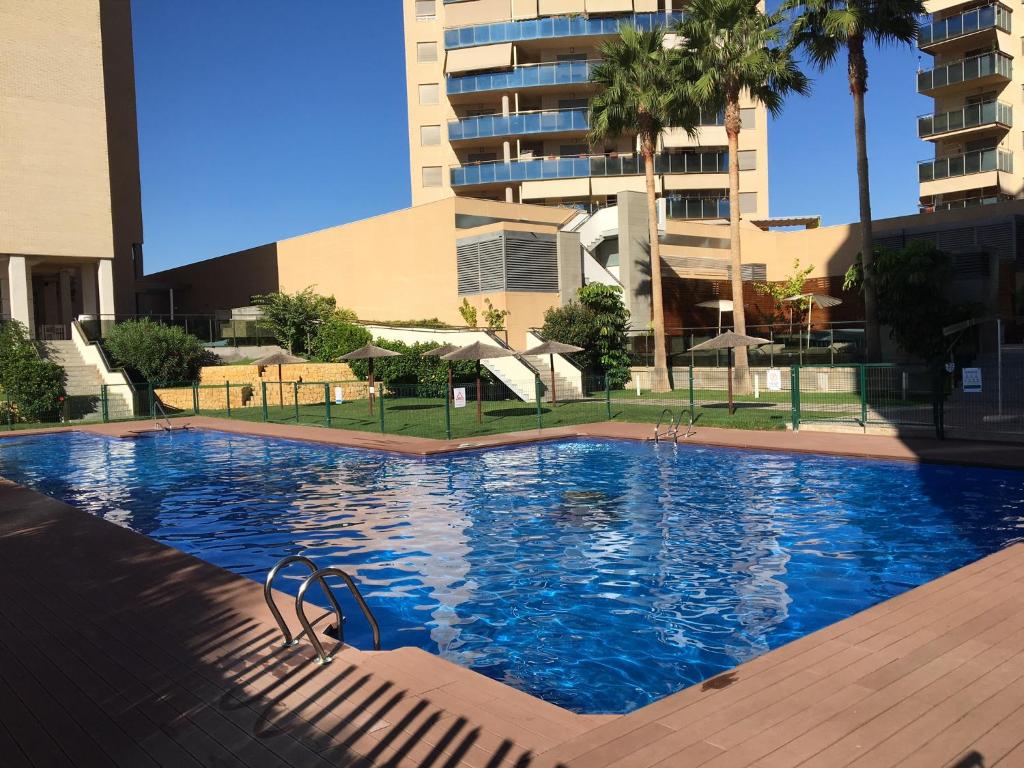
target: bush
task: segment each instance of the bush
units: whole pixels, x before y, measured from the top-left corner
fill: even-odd
[[[547,339],[582,347],[584,351],[570,356],[590,375],[607,375],[611,388],[621,388],[630,377],[630,365],[627,334],[629,314],[622,301],[620,288],[593,283],[579,289],[576,300],[563,307],[548,309],[541,334]]]
[[[172,383],[197,381],[202,366],[219,364],[219,358],[205,350],[199,339],[175,326],[167,326],[143,319],[116,324],[106,337],[104,345],[110,356],[114,365],[124,367],[134,380],[155,383]]]
[[[363,327],[349,321],[342,314],[336,314],[318,327],[310,342],[308,352],[312,359],[323,362],[332,362],[341,356],[372,342],[372,334]]]
[[[383,381],[390,386],[416,387],[415,395],[422,397],[445,397],[447,392],[448,374],[448,362],[434,356],[423,357],[423,353],[442,345],[434,343],[418,343],[409,345],[402,342],[377,339],[373,344],[400,353],[398,357],[381,358],[374,360],[374,375],[376,380]],[[456,381],[475,379],[476,364],[471,361],[453,362],[453,376]],[[360,360],[349,363],[353,371],[360,379],[367,379],[369,370],[368,361]],[[483,381],[492,381],[493,377],[485,368],[480,376]],[[400,394],[413,394],[408,391]]]
[[[36,345],[29,339],[25,327],[16,321],[0,322],[0,387],[3,399],[8,402],[9,415],[23,421],[36,421],[54,419],[59,415],[62,404],[66,396],[64,371],[58,364],[40,358]]]
[[[253,304],[263,308],[266,325],[275,336],[279,344],[292,353],[299,354],[306,353],[309,345],[319,326],[337,318],[350,323],[356,322],[357,318],[352,311],[338,308],[334,297],[315,293],[312,286],[293,294],[275,293],[253,296]]]

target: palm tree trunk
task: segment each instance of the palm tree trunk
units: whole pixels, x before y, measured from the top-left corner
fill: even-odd
[[[659,392],[669,391],[671,387],[668,373],[661,270],[660,245],[657,218],[656,195],[654,175],[654,137],[644,136],[641,144],[644,161],[647,194],[651,268],[652,321],[654,338],[654,367],[651,386],[652,391]]]
[[[737,334],[746,334],[745,312],[743,296],[740,217],[738,151],[738,139],[741,128],[741,116],[737,95],[728,97],[725,112],[725,125],[727,133],[728,146],[729,198],[731,266],[731,281],[734,329]],[[750,390],[748,354],[746,346],[735,349],[735,365],[733,371],[733,381],[736,389],[743,394]]]
[[[868,69],[864,49],[864,39],[862,35],[854,35],[848,40],[848,66],[849,84],[854,106],[854,125],[857,165],[860,217],[860,250],[865,279],[863,294],[865,309],[867,360],[875,363],[881,359],[881,336],[877,318],[877,298],[872,280],[870,279],[873,260],[873,229],[870,197],[869,168],[867,152],[866,125],[864,98],[867,88]]]

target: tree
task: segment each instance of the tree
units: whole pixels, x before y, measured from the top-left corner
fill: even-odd
[[[206,350],[199,339],[176,326],[163,325],[145,318],[121,323],[114,326],[104,340],[104,347],[110,355],[114,364],[127,369],[132,378],[153,383],[176,383],[197,381],[202,366],[217,364],[219,359]]]
[[[31,340],[24,325],[16,320],[0,321],[0,419],[12,418],[30,422],[56,418],[65,397],[65,371],[58,365],[40,357],[38,345]]]
[[[428,342],[421,342],[410,345],[400,341],[394,341],[378,338],[373,344],[400,353],[397,357],[380,358],[375,361],[375,378],[387,385],[394,395],[436,398],[446,398],[448,390],[448,366],[451,365],[455,381],[473,379],[476,375],[476,361],[458,361],[450,363],[435,356],[423,357],[424,353],[442,345]],[[362,380],[368,377],[368,360],[358,360],[349,363],[353,373]],[[494,381],[492,374],[484,368],[481,378],[485,381]]]
[[[794,309],[803,309],[793,302],[787,302],[786,299],[804,293],[804,285],[814,267],[801,268],[799,258],[795,258],[793,266],[793,273],[783,281],[768,283],[754,283],[754,289],[758,294],[769,296],[773,299],[773,313],[770,319],[772,325],[783,316],[783,310],[788,308],[790,312],[790,320],[792,321]]]
[[[676,49],[666,48],[664,30],[640,31],[627,25],[621,29],[620,36],[601,45],[601,61],[592,68],[591,79],[600,89],[591,102],[589,142],[594,147],[622,137],[637,138],[643,161],[646,181],[651,268],[651,292],[654,340],[654,371],[652,388],[657,392],[671,389],[668,372],[654,170],[654,158],[659,136],[669,127],[681,128],[694,136],[699,119],[699,107],[692,101],[685,79],[679,78]]]
[[[499,309],[494,307],[489,298],[484,298],[485,307],[483,314],[488,330],[496,331],[505,329],[505,321],[512,311],[505,309]]]
[[[761,13],[756,0],[693,0],[687,6],[685,17],[675,29],[681,40],[680,76],[691,80],[694,97],[708,110],[724,107],[728,154],[732,299],[735,332],[746,334],[746,322],[743,295],[739,187],[738,141],[742,126],[740,100],[744,95],[761,102],[774,117],[781,112],[785,97],[792,93],[805,94],[809,88],[807,79],[799,69],[793,55],[794,45],[787,39],[783,26],[785,18],[781,13]],[[748,349],[740,347],[735,350],[734,380],[741,391],[749,389]]]
[[[477,327],[478,315],[477,308],[470,303],[467,298],[463,298],[462,304],[459,307],[459,313],[468,327],[475,328]]]
[[[600,373],[608,376],[610,387],[619,388],[630,378],[630,359],[628,349],[629,312],[623,304],[620,287],[593,283],[578,289],[576,300],[564,306],[549,309],[545,314],[542,334],[545,339],[580,346],[584,351],[570,356],[590,374]]]
[[[287,348],[290,353],[304,353],[318,326],[339,314],[342,318],[353,323],[358,319],[352,311],[337,308],[335,297],[317,294],[311,286],[292,294],[277,292],[253,297],[253,304],[263,307],[266,323],[281,345]]]
[[[953,262],[950,256],[926,241],[913,241],[901,250],[877,250],[869,267],[860,261],[852,266],[845,276],[844,288],[865,291],[870,285],[878,296],[878,320],[890,328],[890,336],[906,354],[923,360],[934,369],[941,368],[948,350],[948,341],[942,334],[943,328],[976,315],[981,309],[973,304],[955,303],[950,299],[949,292],[954,276]]]
[[[337,313],[318,325],[309,343],[308,352],[311,358],[323,362],[334,362],[341,356],[372,342],[372,334],[361,325],[351,322],[341,313]]]
[[[844,48],[847,52],[848,82],[854,108],[854,128],[860,216],[860,255],[866,270],[870,270],[874,255],[865,112],[865,97],[868,79],[868,65],[864,44],[869,40],[879,45],[889,43],[913,45],[918,33],[918,17],[926,13],[922,0],[887,0],[880,2],[865,0],[788,0],[783,9],[801,11],[792,28],[792,40],[803,47],[811,61],[822,70],[832,65]],[[868,361],[878,361],[881,356],[881,344],[879,299],[871,283],[865,286],[864,297]]]

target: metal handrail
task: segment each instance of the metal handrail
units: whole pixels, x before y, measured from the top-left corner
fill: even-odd
[[[682,410],[677,421],[671,409],[666,407],[660,414],[654,429],[654,443],[660,442],[663,437],[671,436],[675,443],[678,438],[678,430],[682,417]],[[668,414],[668,429],[662,433],[661,427],[666,413]]]
[[[379,625],[353,579],[348,573],[337,567],[327,567],[315,571],[300,585],[295,604],[296,613],[305,633],[316,651],[318,663],[322,665],[330,663],[334,657],[325,653],[322,644],[313,631],[313,626],[306,615],[304,606],[306,593],[313,581],[319,581],[332,604],[338,619],[338,641],[344,643],[344,634],[343,630],[344,616],[326,581],[326,576],[337,576],[344,580],[368,622],[372,632],[374,650],[381,650]]]
[[[173,426],[167,414],[162,405],[158,396],[154,396],[152,399],[156,409],[159,411],[165,423],[163,424],[159,424],[155,412],[151,414],[153,419],[164,431],[169,432],[173,431]]]
[[[316,574],[318,569],[315,563],[308,557],[297,555],[283,558],[269,572],[264,585],[264,596],[269,609],[282,633],[285,647],[295,645],[302,636],[307,633],[305,629],[297,635],[293,637],[273,597],[272,585],[274,580],[280,571],[290,565],[298,563],[307,567],[311,574]],[[341,617],[341,609],[328,585],[321,578],[321,583],[327,596],[336,614]],[[328,613],[316,620],[313,624],[317,623],[331,613]]]

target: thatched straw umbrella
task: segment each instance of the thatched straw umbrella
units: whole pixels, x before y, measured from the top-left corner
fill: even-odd
[[[374,359],[381,358],[400,356],[400,353],[371,344],[369,344],[336,358],[340,362],[346,362],[356,360],[368,360],[368,394],[369,412],[373,414],[374,402]]]
[[[471,360],[476,362],[476,381],[477,419],[478,423],[482,422],[481,387],[481,360],[518,356],[515,351],[507,348],[484,344],[480,342],[475,342],[471,344],[441,356],[442,360],[450,361]]]
[[[552,395],[551,400],[552,404],[557,404],[557,396],[553,358],[555,354],[567,354],[585,351],[580,347],[555,341],[546,341],[541,344],[528,350],[522,354],[526,356],[533,356],[548,355],[549,359],[551,378],[551,385]]]
[[[280,407],[283,407],[283,385],[282,366],[285,364],[291,364],[307,362],[306,359],[283,351],[279,351],[271,354],[259,359],[254,363],[258,366],[265,367],[277,364],[279,377],[279,397]]]
[[[456,345],[447,343],[422,353],[421,357],[442,357],[458,349]],[[453,373],[451,361],[448,361],[448,398],[451,399],[453,387]]]
[[[733,364],[732,357],[732,350],[737,347],[754,347],[772,343],[768,339],[746,336],[730,331],[721,334],[712,339],[692,347],[691,351],[728,349],[728,407],[730,415],[734,414],[732,371]]]

